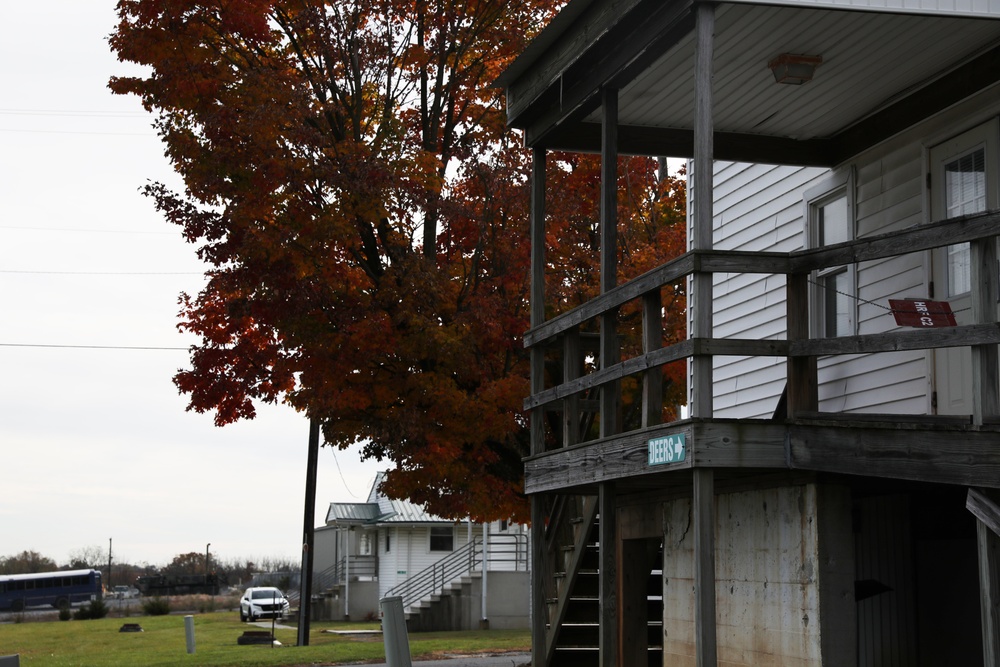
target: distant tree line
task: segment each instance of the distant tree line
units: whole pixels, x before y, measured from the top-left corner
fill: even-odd
[[[145,563],[137,564],[113,558],[109,572],[108,551],[97,546],[89,546],[72,551],[67,562],[61,566],[54,560],[33,550],[25,550],[13,555],[0,556],[0,574],[25,574],[63,570],[92,569],[101,571],[105,585],[133,585],[139,576],[154,575],[178,576],[183,575],[214,574],[222,586],[238,586],[248,582],[260,573],[293,572],[299,569],[299,563],[287,558],[275,557],[260,557],[252,559],[235,557],[228,558],[210,554],[207,559],[205,552],[191,552],[178,554],[166,565],[158,566]]]

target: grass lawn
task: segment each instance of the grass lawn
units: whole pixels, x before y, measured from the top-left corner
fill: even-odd
[[[0,625],[0,655],[20,653],[22,666],[54,667],[167,666],[181,665],[214,666],[278,666],[323,665],[385,660],[381,635],[353,637],[324,633],[326,629],[353,630],[378,628],[378,623],[312,623],[309,647],[296,647],[297,629],[277,629],[274,636],[283,646],[237,645],[237,639],[246,631],[263,629],[239,622],[237,613],[229,611],[194,615],[196,653],[187,654],[184,616],[178,615],[85,620],[12,623]],[[530,651],[530,632],[491,630],[465,632],[411,633],[408,639],[413,659],[449,653]],[[125,622],[140,624],[144,632],[118,632]]]

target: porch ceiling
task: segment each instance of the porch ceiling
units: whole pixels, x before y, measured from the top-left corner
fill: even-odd
[[[773,6],[738,2],[717,6],[714,75],[716,157],[727,159],[826,165],[836,164],[1000,79],[1000,15],[992,18],[827,9],[805,6]],[[618,87],[621,152],[686,157],[692,152],[694,58],[693,5],[685,0],[641,0],[601,9],[607,0],[593,0],[576,20],[557,27],[558,35],[550,35],[500,80],[507,88],[511,125],[525,130],[528,145],[586,151],[599,150],[599,90],[606,86]],[[767,63],[783,52],[823,58],[812,81],[800,86],[776,84]],[[566,40],[586,45],[567,57]]]

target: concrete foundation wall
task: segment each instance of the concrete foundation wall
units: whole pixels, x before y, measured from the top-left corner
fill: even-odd
[[[530,578],[527,572],[489,572],[487,584],[487,611],[490,629],[529,629],[530,595]],[[476,580],[473,584],[473,597],[478,598],[481,593],[481,580]],[[476,622],[480,612],[477,607]]]
[[[819,666],[824,664],[821,630],[821,572],[840,586],[853,578],[850,558],[819,558],[819,503],[816,484],[717,495],[716,518],[717,635],[719,663],[732,667],[740,665],[759,667],[771,665]],[[694,537],[690,499],[682,499],[664,504],[664,663],[672,666],[695,666],[693,549]],[[839,608],[850,610],[834,601],[829,603],[831,615]],[[832,512],[844,521],[842,507]],[[833,659],[825,664],[844,664]],[[852,618],[844,625],[854,625]]]
[[[349,618],[354,621],[362,621],[369,617],[378,619],[379,611],[379,599],[378,582],[351,582],[349,596],[347,594]],[[344,620],[344,603],[345,593],[341,587],[336,595],[325,597],[321,600],[313,603],[312,620]]]
[[[407,623],[410,632],[479,629],[482,615],[482,579],[476,578],[443,596],[430,607],[422,610],[419,614],[411,616]],[[490,629],[529,629],[530,579],[527,572],[517,572],[489,572],[487,584],[487,618]]]

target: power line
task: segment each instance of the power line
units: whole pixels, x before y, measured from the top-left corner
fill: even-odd
[[[98,272],[76,271],[43,271],[21,270],[4,270],[0,269],[0,273],[10,274],[49,275],[90,275],[97,276],[101,275],[122,276],[126,276],[145,275],[149,276],[158,275],[205,275],[201,272]]]
[[[344,488],[351,497],[356,499],[360,499],[358,495],[354,494],[348,485],[339,464],[335,449],[331,447],[331,452],[339,474],[343,484]]]
[[[27,116],[41,118],[61,118],[65,117],[95,119],[151,119],[150,115],[143,112],[120,112],[76,110],[15,109],[0,109],[0,117]],[[110,136],[139,136],[148,137],[155,136],[148,131],[144,132],[131,132],[111,131],[107,132],[93,131],[63,130],[16,128],[0,128],[0,132],[11,133],[56,134]]]
[[[155,137],[151,133],[132,132],[107,132],[85,131],[55,130],[14,129],[8,128],[0,128],[0,132],[11,133],[55,134],[64,135],[86,135],[109,136]]]
[[[106,229],[76,228],[33,227],[27,226],[22,226],[0,225],[0,229],[27,231],[66,232],[80,232],[95,233],[118,234],[166,235],[176,236],[178,232],[164,231],[122,230]]]
[[[76,349],[128,350],[134,350],[181,351],[189,351],[189,347],[170,347],[148,346],[122,346],[98,345],[47,344],[14,343],[0,343],[0,347],[37,348]]]
[[[116,118],[150,118],[149,114],[145,112],[134,111],[126,112],[120,112],[93,110],[58,110],[36,109],[0,109],[0,115],[42,116],[71,117],[99,117]]]

